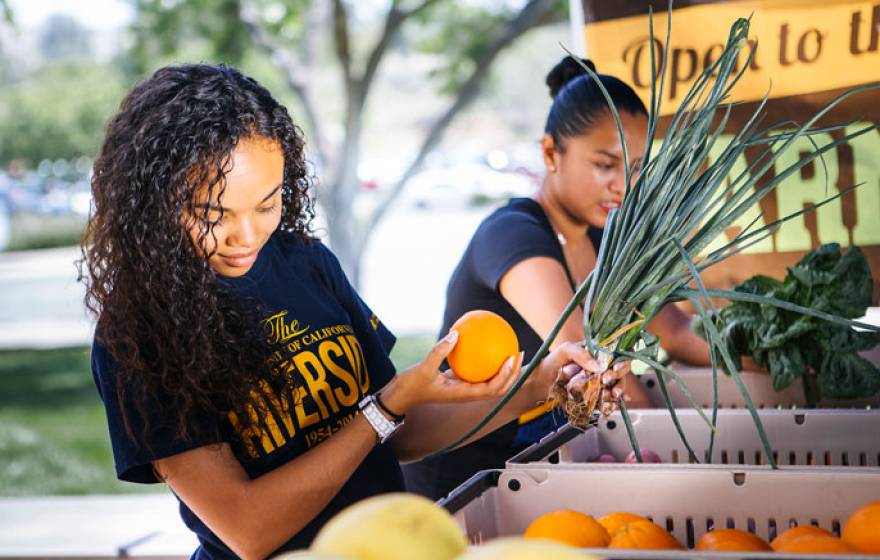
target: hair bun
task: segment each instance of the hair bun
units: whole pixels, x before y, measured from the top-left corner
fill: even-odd
[[[555,98],[559,91],[570,81],[586,73],[581,63],[587,66],[595,73],[597,71],[593,62],[587,59],[576,59],[569,55],[563,58],[547,75],[545,83],[549,87],[551,98]]]

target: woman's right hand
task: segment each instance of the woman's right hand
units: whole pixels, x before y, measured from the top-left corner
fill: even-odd
[[[624,401],[628,400],[625,390],[625,378],[630,371],[629,362],[620,362],[613,365],[610,370],[600,371],[585,371],[576,364],[569,364],[560,369],[556,384],[564,388],[570,398],[576,401],[590,401],[598,397],[600,392],[604,390],[610,391],[610,396],[616,399],[624,395]]]
[[[622,394],[626,400],[625,386],[621,381],[631,376],[628,362],[619,362],[609,368],[607,358],[603,355],[593,356],[582,342],[568,342],[559,346],[544,358],[529,381],[536,400],[542,401],[556,393],[565,392],[569,398],[578,402],[585,401],[596,401],[602,391],[607,391],[615,401]]]
[[[452,370],[441,371],[440,367],[454,347],[459,333],[453,329],[448,335],[436,343],[424,360],[397,375],[381,392],[384,404],[395,413],[404,414],[411,408],[420,404],[463,402],[499,398],[511,388],[519,375],[524,353],[509,357],[495,376],[485,382],[475,383],[464,381],[458,378]]]

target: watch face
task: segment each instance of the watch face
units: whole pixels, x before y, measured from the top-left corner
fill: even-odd
[[[363,415],[376,432],[381,444],[392,434],[396,431],[400,424],[395,424],[383,415],[379,410],[372,395],[369,395],[362,400],[359,406]]]

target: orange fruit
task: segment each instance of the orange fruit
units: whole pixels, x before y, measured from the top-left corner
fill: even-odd
[[[770,544],[771,548],[778,551],[789,543],[804,536],[822,536],[833,537],[834,535],[829,531],[825,529],[811,525],[804,525],[788,529],[773,539]]]
[[[807,534],[797,538],[791,539],[782,546],[775,549],[776,552],[797,553],[850,554],[857,552],[842,540],[832,535],[831,536],[819,534]]]
[[[598,522],[607,530],[608,534],[613,536],[620,528],[629,523],[636,521],[647,521],[644,517],[628,512],[615,512],[606,515],[598,519]]]
[[[604,547],[608,545],[610,538],[606,530],[591,516],[572,510],[562,510],[545,514],[534,520],[525,531],[524,537],[528,539],[545,539],[563,543],[576,547]]]
[[[703,535],[696,544],[695,549],[701,551],[737,551],[750,552],[772,551],[770,545],[762,539],[751,533],[738,529],[726,528],[712,530]]]
[[[880,500],[863,506],[851,515],[844,525],[841,536],[844,541],[858,552],[867,553],[880,553]]]
[[[646,549],[653,550],[683,550],[682,545],[670,534],[663,528],[648,520],[638,520],[626,524],[619,528],[612,538],[608,548]]]
[[[519,353],[519,346],[516,334],[510,324],[500,316],[492,312],[483,310],[474,310],[463,314],[450,328],[459,332],[459,339],[447,359],[451,368],[459,378],[474,383],[486,381],[496,375],[506,360]]]

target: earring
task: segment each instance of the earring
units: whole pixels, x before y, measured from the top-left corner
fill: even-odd
[[[550,166],[550,168],[549,168],[551,173],[555,173],[556,171],[556,166]]]

